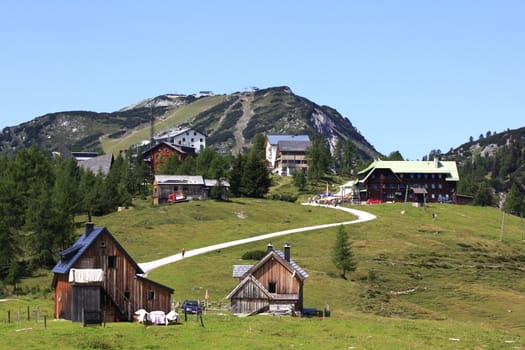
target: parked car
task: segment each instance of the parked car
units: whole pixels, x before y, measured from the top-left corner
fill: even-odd
[[[182,305],[182,308],[183,312],[188,313],[192,313],[194,314],[202,312],[202,306],[195,300],[185,300]]]

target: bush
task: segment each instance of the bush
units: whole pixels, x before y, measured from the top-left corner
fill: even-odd
[[[298,197],[298,195],[290,193],[272,193],[267,195],[267,199],[274,200],[278,200],[282,201],[291,202],[293,203],[297,201]]]
[[[243,260],[259,260],[263,258],[266,254],[266,251],[258,250],[254,250],[256,251],[249,251],[243,254],[241,258]]]

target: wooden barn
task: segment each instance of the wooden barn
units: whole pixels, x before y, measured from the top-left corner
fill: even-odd
[[[52,270],[54,274],[52,285],[55,291],[55,303],[54,316],[58,319],[65,319],[79,322],[83,321],[88,312],[91,319],[96,315],[95,319],[108,322],[119,320],[132,320],[135,311],[142,309],[149,311],[161,310],[167,312],[171,310],[171,297],[173,289],[155,282],[143,277],[144,272],[113,236],[105,227],[94,227],[93,223],[88,223],[84,232],[76,242],[69,248],[59,253],[61,259]]]
[[[231,312],[234,314],[255,314],[269,309],[290,306],[296,311],[302,311],[303,307],[303,287],[304,281],[309,275],[290,258],[290,252],[291,248],[289,244],[284,245],[284,252],[273,248],[271,244],[268,247],[266,255],[254,265],[234,265],[233,270],[233,277],[240,279],[238,285],[230,293],[227,297],[231,303]]]

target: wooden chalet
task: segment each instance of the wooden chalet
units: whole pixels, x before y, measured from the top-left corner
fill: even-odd
[[[230,293],[227,297],[231,303],[231,312],[234,314],[254,314],[268,310],[280,306],[291,306],[294,311],[303,311],[303,288],[304,280],[310,276],[290,258],[290,245],[286,244],[283,251],[273,249],[272,244],[268,245],[267,254],[258,262],[254,265],[234,265],[233,270],[233,277],[239,278],[239,283]]]
[[[55,292],[54,298],[55,302],[54,314],[55,318],[71,320],[77,322],[84,321],[85,313],[90,313],[91,319],[94,313],[100,321],[131,320],[135,311],[142,309],[149,311],[161,310],[167,312],[171,310],[171,297],[173,289],[155,282],[143,277],[144,272],[113,236],[105,227],[94,227],[93,223],[88,223],[84,232],[73,245],[60,253],[60,260],[52,270],[54,274],[52,285]]]
[[[149,149],[143,153],[143,158],[145,162],[149,164],[153,173],[157,173],[158,169],[167,162],[169,157],[176,157],[180,162],[190,156],[195,156],[196,152],[195,148],[181,145],[177,145],[167,142],[163,141],[153,146]]]
[[[413,202],[423,204],[427,202],[436,202],[457,203],[456,189],[459,178],[456,162],[452,161],[440,161],[436,159],[432,161],[375,161],[366,168],[358,173],[361,201],[378,202]]]

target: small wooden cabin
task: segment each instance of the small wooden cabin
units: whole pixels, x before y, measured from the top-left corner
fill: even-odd
[[[302,311],[303,307],[303,287],[304,281],[309,275],[290,258],[290,245],[286,244],[283,251],[273,249],[271,243],[268,247],[266,255],[254,265],[234,265],[233,270],[233,277],[238,278],[240,282],[227,297],[231,303],[231,312],[234,314],[243,314],[241,313],[253,314],[263,311],[273,306],[286,305],[292,305],[295,311]]]
[[[54,316],[58,319],[65,319],[79,322],[84,320],[85,312],[98,313],[103,321],[110,322],[116,320],[132,320],[135,311],[142,309],[149,311],[160,310],[167,312],[171,310],[171,296],[173,289],[155,282],[143,277],[144,272],[113,236],[105,227],[94,227],[93,223],[88,223],[84,232],[76,242],[69,248],[59,253],[61,259],[52,270],[54,274],[52,285],[55,291],[54,297],[55,301]]]

